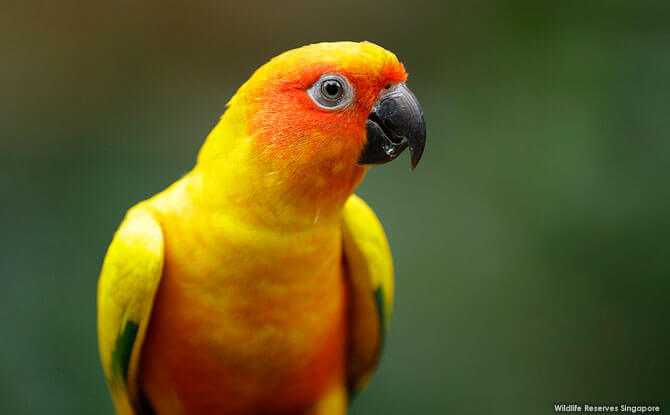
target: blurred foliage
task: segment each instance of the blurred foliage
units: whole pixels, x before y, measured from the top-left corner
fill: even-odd
[[[429,142],[420,167],[409,175],[407,159],[371,170],[358,192],[373,206],[387,229],[397,268],[397,300],[394,324],[380,370],[368,390],[357,399],[352,414],[551,413],[555,402],[668,405],[670,382],[668,307],[670,283],[670,113],[670,8],[667,2],[582,1],[338,2],[138,2],[3,1],[0,18],[0,290],[0,414],[112,414],[112,409],[97,358],[95,319],[96,280],[107,245],[126,208],[164,188],[192,167],[198,148],[237,87],[262,63],[284,50],[322,40],[370,40],[396,52],[411,73],[409,83],[424,106]]]

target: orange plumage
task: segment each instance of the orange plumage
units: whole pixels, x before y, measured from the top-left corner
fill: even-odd
[[[366,144],[366,120],[382,91],[407,79],[404,69],[393,54],[371,43],[342,42],[312,45],[284,53],[259,69],[239,90],[203,146],[194,169],[168,189],[132,209],[117,236],[126,250],[119,260],[110,246],[99,288],[101,352],[117,409],[139,412],[148,404],[157,414],[257,414],[336,415],[345,414],[349,390],[363,386],[375,364],[392,299],[392,267],[382,228],[366,204],[351,195],[367,169],[357,163]],[[346,78],[356,94],[350,104],[338,111],[319,106],[305,91],[329,72]],[[155,298],[115,300],[113,290],[125,281],[143,277],[143,271],[114,264],[139,253],[152,253],[147,266],[160,284],[142,289],[155,292]],[[151,250],[142,232],[151,228]],[[122,322],[120,329],[107,316],[112,314]],[[131,346],[124,361],[127,332]],[[114,337],[114,330],[123,331],[124,337]]]

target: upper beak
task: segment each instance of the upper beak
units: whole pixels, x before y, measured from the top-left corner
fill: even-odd
[[[421,157],[424,149],[426,137],[426,128],[421,107],[411,90],[404,83],[400,83],[388,90],[384,90],[374,106],[366,122],[367,134],[367,143],[358,161],[358,165],[385,163],[394,159],[408,146],[411,157],[411,171],[415,168]]]

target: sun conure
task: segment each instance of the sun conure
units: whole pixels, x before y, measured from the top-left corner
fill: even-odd
[[[425,126],[420,105],[405,84],[407,74],[394,54],[371,43],[336,42],[310,45],[283,53],[257,70],[232,98],[218,124],[208,136],[191,171],[161,193],[131,208],[116,233],[104,261],[98,287],[98,332],[102,363],[117,414],[344,415],[352,395],[364,386],[374,370],[390,320],[393,298],[393,267],[385,234],[373,211],[353,193],[369,166],[392,160],[409,146],[412,169],[419,162],[425,143]]]

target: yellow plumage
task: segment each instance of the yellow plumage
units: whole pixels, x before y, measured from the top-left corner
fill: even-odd
[[[382,227],[372,210],[352,192],[366,171],[356,163],[366,143],[365,119],[384,84],[404,80],[404,70],[393,54],[369,43],[344,43],[314,45],[280,56],[258,71],[240,90],[202,148],[195,169],[167,189],[130,210],[113,239],[104,262],[98,289],[98,323],[101,360],[118,414],[158,413],[162,415],[182,413],[344,415],[351,392],[362,389],[374,371],[393,304],[393,271],[391,255]],[[305,91],[326,70],[346,75],[356,89],[356,108],[330,113],[311,104]]]

